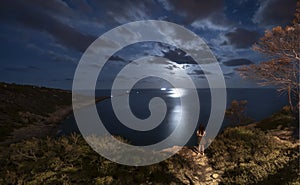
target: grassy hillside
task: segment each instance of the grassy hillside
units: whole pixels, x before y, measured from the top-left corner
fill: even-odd
[[[27,85],[19,85],[3,83],[0,83],[0,141],[3,140],[12,133],[13,130],[19,128],[26,126],[30,124],[39,124],[53,122],[53,120],[50,120],[51,114],[61,108],[71,105],[71,92],[63,90],[46,88]]]
[[[223,184],[278,184],[282,185],[287,184],[300,184],[299,159],[299,141],[294,138],[294,131],[298,129],[294,127],[298,126],[290,113],[284,109],[283,110],[257,123],[245,127],[240,127],[228,128],[221,133],[213,142],[208,149],[208,155],[210,159],[210,162],[215,169],[223,170]]]
[[[222,184],[270,184],[274,185],[279,184],[299,184],[299,145],[287,140],[282,140],[257,128],[237,127],[227,129],[214,140],[207,151],[210,163],[215,170],[211,169],[206,160],[205,156],[197,158],[193,148],[185,148],[177,154],[167,160],[153,165],[142,167],[136,167],[120,165],[112,162],[102,157],[92,150],[86,143],[80,135],[76,134],[54,138],[33,138],[12,144],[4,149],[0,147],[0,163],[1,167],[0,172],[0,184],[113,184],[217,184],[218,181],[214,180],[212,177],[217,171],[222,172],[220,180]]]
[[[64,136],[57,138],[45,138],[41,139],[33,138],[12,144],[0,153],[0,184],[31,184],[35,185],[44,184],[101,184],[105,185],[112,184],[128,185],[143,184],[217,184],[217,177],[213,178],[214,171],[207,164],[206,157],[196,158],[196,153],[189,148],[185,147],[177,154],[162,162],[148,166],[139,167],[120,165],[110,161],[100,156],[90,148],[80,135],[74,134],[68,136]]]

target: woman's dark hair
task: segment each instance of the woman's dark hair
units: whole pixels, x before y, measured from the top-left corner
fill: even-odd
[[[198,127],[198,131],[202,134],[200,135],[203,135],[205,131],[205,128],[203,124],[200,124],[199,129]]]

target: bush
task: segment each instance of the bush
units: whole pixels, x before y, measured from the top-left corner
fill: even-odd
[[[268,184],[288,184],[291,182],[297,181],[299,171],[298,168],[293,167],[289,174],[283,174],[284,169],[289,168],[299,156],[298,147],[297,149],[293,148],[286,144],[278,144],[272,136],[258,129],[251,129],[243,127],[237,127],[233,128],[228,128],[214,140],[207,150],[210,162],[215,169],[224,170],[223,179],[223,184],[255,184],[268,181]],[[279,181],[276,179],[282,179]]]
[[[284,106],[281,111],[275,113],[269,117],[264,119],[256,124],[256,128],[261,128],[259,129],[266,130],[275,129],[280,127],[282,129],[284,128],[293,126],[298,127],[298,124],[300,123],[295,123],[295,118],[293,114],[290,110],[288,106]]]
[[[11,145],[5,149],[0,149],[1,153],[0,154],[0,184],[132,184],[134,183],[139,184],[147,180],[154,182],[168,183],[174,180],[174,177],[171,175],[168,167],[169,163],[165,162],[143,167],[136,167],[120,165],[105,159],[91,149],[80,135],[74,134],[68,136],[64,136],[57,138],[49,138],[39,139],[33,138]]]
[[[246,115],[247,103],[247,101],[246,100],[236,101],[238,100],[233,100],[227,109],[226,108],[225,114],[225,118],[229,120],[230,126],[234,126],[243,125],[250,123],[253,121],[251,118]]]

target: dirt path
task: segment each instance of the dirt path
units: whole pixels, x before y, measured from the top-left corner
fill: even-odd
[[[182,182],[185,184],[200,185],[217,185],[221,181],[221,177],[223,173],[222,171],[217,171],[213,169],[212,168],[208,162],[208,158],[204,155],[197,155],[197,151],[195,147],[183,147],[174,157],[170,159],[171,163],[173,163],[172,173]]]

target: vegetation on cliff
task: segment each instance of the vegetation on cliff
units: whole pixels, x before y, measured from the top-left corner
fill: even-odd
[[[0,83],[0,102],[1,100],[0,109],[0,141],[6,140],[7,136],[11,135],[13,131],[19,128],[25,127],[36,124],[40,125],[45,124],[51,124],[60,120],[59,118],[63,118],[70,113],[71,109],[71,92],[66,90],[54,89],[47,88],[27,85],[18,85],[14,84]]]

